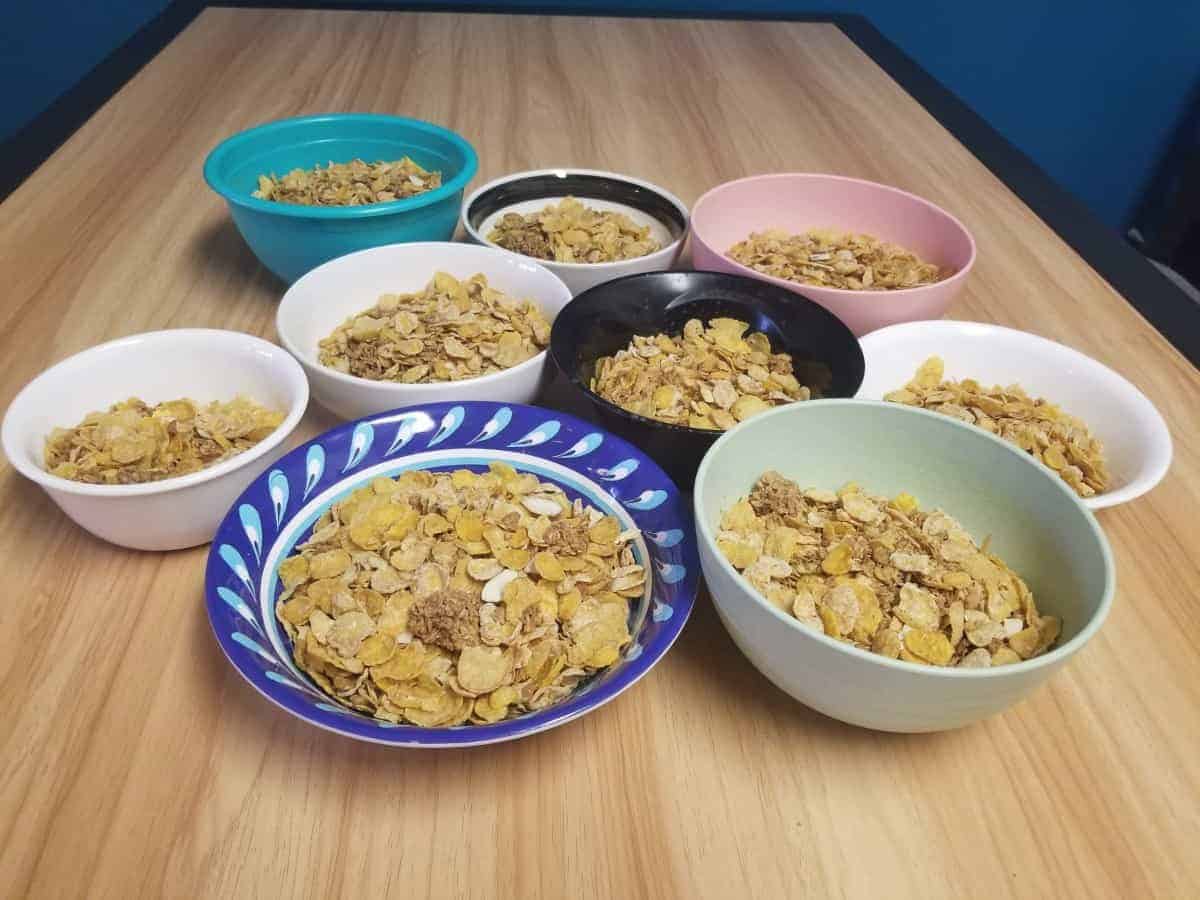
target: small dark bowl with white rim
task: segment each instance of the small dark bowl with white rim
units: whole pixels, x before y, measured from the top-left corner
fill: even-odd
[[[486,239],[500,219],[507,213],[530,214],[571,196],[594,209],[623,213],[640,225],[650,227],[651,235],[662,245],[658,251],[633,259],[594,263],[571,263],[540,259],[536,260],[560,278],[574,295],[603,282],[628,275],[669,269],[678,259],[688,232],[690,212],[680,199],[661,187],[634,177],[600,170],[555,168],[529,171],[507,175],[487,183],[471,194],[462,205],[461,223],[470,241],[494,247],[498,245]]]

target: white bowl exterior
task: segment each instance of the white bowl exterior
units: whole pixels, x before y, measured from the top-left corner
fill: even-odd
[[[221,520],[234,502],[254,479],[286,452],[286,444],[281,443],[251,464],[234,470],[216,479],[169,492],[117,497],[102,497],[74,494],[43,484],[45,491],[69,518],[98,538],[120,546],[138,550],[165,551],[198,546],[210,542]]]
[[[317,344],[350,316],[374,305],[381,294],[421,291],[436,272],[443,271],[463,280],[479,272],[487,277],[489,285],[510,295],[535,301],[551,322],[571,298],[571,292],[560,279],[533,260],[491,247],[457,243],[413,243],[376,247],[337,258],[305,274],[288,289],[279,306],[276,323],[281,342],[297,358],[306,373],[315,399],[331,412],[347,420],[412,405],[452,400],[486,400],[529,404],[536,396],[548,372],[549,360],[545,351],[518,366],[473,380],[411,385],[366,380],[340,374],[318,363]]]
[[[70,518],[101,539],[134,549],[171,550],[207,543],[232,502],[261,471],[285,452],[285,439],[298,423],[308,403],[308,386],[301,369],[284,350],[258,338],[234,332],[199,329],[182,329],[131,336],[88,349],[50,368],[24,388],[7,411],[2,431],[5,453],[22,474],[39,483]],[[49,475],[41,464],[44,441],[53,428],[74,425],[88,413],[136,395],[150,404],[186,396],[201,403],[230,399],[240,394],[288,414],[281,427],[259,445],[206,471],[129,488],[75,484]]]
[[[1153,488],[1166,474],[1173,454],[1170,433],[1160,413],[1143,393],[1118,373],[1076,350],[1030,333],[983,323],[941,320],[906,323],[883,328],[860,338],[865,361],[865,377],[856,397],[877,400],[908,382],[924,359],[937,354],[945,360],[947,377],[957,380],[970,377],[986,385],[1018,383],[1032,395],[1045,397],[1088,424],[1104,445],[1114,483],[1110,490],[1082,501],[1091,508],[1100,509],[1132,500]]]
[[[1046,469],[1025,478],[1020,451],[949,418],[897,406],[834,400],[792,405],[764,413],[730,431],[710,449],[697,474],[695,493],[698,548],[705,580],[722,621],[746,657],[776,685],[802,703],[841,721],[888,732],[927,732],[957,728],[1003,710],[1035,689],[1086,643],[1104,621],[1112,600],[1112,556],[1089,511],[1075,503],[1069,489]],[[944,508],[978,539],[991,533],[993,551],[1026,577],[1044,612],[1064,618],[1062,645],[1034,661],[986,670],[958,670],[923,667],[885,659],[818,634],[772,606],[718,554],[713,538],[721,512],[748,492],[759,474],[771,468],[803,485],[834,489],[854,480],[870,491],[891,495],[911,490],[926,508]],[[918,453],[907,447],[905,432],[891,430],[885,417],[866,418],[876,409],[923,417],[934,436]],[[844,406],[864,408],[861,419],[803,417],[796,413]]]

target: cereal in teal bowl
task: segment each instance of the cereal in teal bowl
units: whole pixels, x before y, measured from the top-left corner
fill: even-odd
[[[449,240],[454,232],[465,187],[477,171],[477,154],[470,144],[456,132],[416,119],[374,114],[329,114],[279,120],[241,132],[220,143],[207,157],[203,172],[210,187],[225,199],[238,230],[263,265],[289,284],[327,260],[367,248],[394,243]]]

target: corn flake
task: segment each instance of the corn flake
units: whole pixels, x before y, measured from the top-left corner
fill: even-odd
[[[251,195],[262,200],[310,206],[359,206],[408,198],[441,186],[441,173],[424,169],[407,156],[397,161],[367,163],[358,158],[348,163],[330,163],[324,168],[318,165],[309,170],[297,168],[278,178],[274,174],[258,176],[258,187]]]
[[[1017,446],[1055,471],[1082,497],[1089,497],[1107,490],[1111,483],[1102,442],[1091,433],[1087,425],[1044,398],[1032,398],[1018,385],[985,387],[971,379],[956,381],[945,379],[943,359],[935,356],[926,360],[904,387],[886,394],[884,399],[937,412],[980,427]]]
[[[773,471],[761,475],[749,495],[723,511],[716,539],[718,549],[770,603],[790,613],[806,626],[884,656],[922,665],[980,667],[1008,664],[1038,656],[1058,643],[1062,621],[1039,613],[1027,584],[998,557],[976,543],[955,520],[942,511],[923,512],[914,496],[902,493],[890,501],[849,484],[837,492],[806,490]]]
[[[549,342],[550,323],[533,300],[512,298],[489,286],[486,277],[479,273],[463,281],[439,271],[422,292],[407,294],[384,294],[374,306],[350,317],[319,343],[320,364],[368,380],[408,383],[423,383],[464,380],[508,369],[536,356]]]
[[[794,373],[792,357],[786,353],[772,353],[768,336],[757,332],[746,334],[749,324],[732,318],[713,318],[706,324],[697,318],[686,322],[681,337],[661,333],[653,336],[635,335],[627,347],[596,361],[589,388],[599,396],[631,412],[671,424],[711,430],[725,430],[754,415],[781,404],[808,399],[814,394],[810,387],[800,384]]]
[[[827,229],[813,229],[801,234],[791,234],[777,228],[752,234],[731,248],[726,255],[743,265],[772,276],[798,283],[849,290],[880,291],[903,289],[935,283],[949,277],[953,272],[922,260],[910,251],[865,234],[842,233]]]
[[[489,241],[505,249],[531,257],[565,263],[598,263],[639,258],[661,249],[660,243],[650,235],[650,226],[640,226],[622,212],[596,210],[573,197],[567,197],[556,204],[550,204],[537,212],[528,214],[508,213],[501,217],[487,237]]]
[[[613,664],[632,638],[629,630],[630,600],[644,596],[648,576],[629,545],[636,532],[622,530],[618,521],[579,501],[571,502],[560,487],[496,462],[485,472],[408,471],[395,479],[380,478],[337,502],[317,520],[311,538],[280,564],[276,615],[291,639],[296,664],[338,703],[383,720],[431,727],[494,722],[561,701],[593,674]]]
[[[93,484],[137,484],[182,476],[212,466],[247,450],[269,436],[283,422],[284,414],[264,407],[245,397],[202,405],[188,399],[171,400],[152,406],[135,397],[112,406],[105,412],[90,412],[79,425],[69,429],[57,428],[47,437],[44,449],[44,465],[50,473],[66,479]]]

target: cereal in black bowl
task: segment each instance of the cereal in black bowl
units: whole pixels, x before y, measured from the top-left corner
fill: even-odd
[[[852,397],[861,383],[865,366],[859,344],[847,327],[825,309],[780,287],[739,276],[705,272],[652,272],[609,281],[579,294],[558,314],[551,336],[551,355],[574,389],[592,404],[603,424],[650,453],[682,487],[688,488],[702,455],[723,430],[775,405],[818,397]]]

